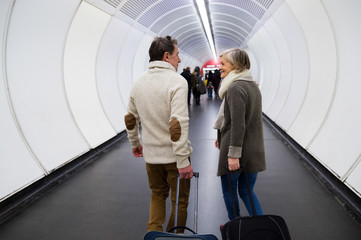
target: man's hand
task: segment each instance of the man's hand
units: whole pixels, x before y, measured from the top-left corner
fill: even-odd
[[[193,177],[193,170],[191,165],[188,166],[184,168],[178,168],[178,172],[179,172],[180,179],[189,179]]]
[[[137,147],[136,148],[132,148],[132,152],[135,157],[143,157],[143,152],[142,150],[143,148],[141,144]]]
[[[239,169],[240,167],[239,159],[237,158],[230,158],[229,156],[228,161],[228,167],[230,171],[234,171]]]

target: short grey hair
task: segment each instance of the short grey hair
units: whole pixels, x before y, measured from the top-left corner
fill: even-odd
[[[233,48],[225,51],[220,55],[220,57],[224,56],[225,59],[234,66],[236,71],[239,72],[250,69],[251,64],[248,56],[247,52],[238,48]]]

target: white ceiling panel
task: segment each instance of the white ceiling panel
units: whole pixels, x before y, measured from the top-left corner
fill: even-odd
[[[162,36],[169,35],[178,40],[180,50],[201,61],[205,62],[213,58],[199,15],[196,5],[197,0],[91,0],[87,2],[94,2],[100,9],[105,4],[109,7],[133,20],[138,24],[148,29],[156,35]],[[219,55],[223,50],[234,47],[244,47],[247,41],[250,37],[267,19],[278,7],[284,0],[206,0],[205,3],[210,20],[211,30],[215,44],[216,54]],[[109,10],[103,7],[105,11],[109,12]],[[192,31],[186,32],[191,29]]]

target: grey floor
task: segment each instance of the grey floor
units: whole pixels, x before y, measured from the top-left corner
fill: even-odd
[[[45,194],[38,200],[24,211],[0,226],[0,240],[51,239],[57,240],[84,239],[103,239],[107,240],[124,239],[143,239],[146,231],[150,190],[148,188],[144,160],[132,158],[130,145],[125,138],[115,145],[113,149],[69,179]],[[287,223],[293,240],[361,240],[361,225],[356,222],[332,195],[322,186],[295,156],[272,131],[268,125],[264,123],[264,130],[267,164],[267,170],[259,174],[255,189],[265,214],[274,214],[283,216]],[[192,157],[192,163],[194,170],[200,172],[199,187],[199,206],[198,233],[212,233],[220,239],[219,225],[224,224],[227,220],[226,212],[221,194],[220,180],[216,175],[218,150],[214,146],[216,133],[212,126],[220,105],[220,101],[215,99],[209,100],[203,94],[200,107],[194,104],[190,105],[190,138],[194,151]],[[194,188],[192,188],[189,210],[188,226],[193,228],[193,200]],[[246,215],[243,205],[241,214]]]

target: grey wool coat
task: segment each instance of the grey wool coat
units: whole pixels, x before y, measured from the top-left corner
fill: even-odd
[[[245,163],[248,172],[258,172],[266,170],[264,143],[262,120],[262,97],[259,88],[255,82],[240,79],[233,82],[228,88],[224,98],[224,123],[222,129],[218,131],[218,141],[220,148],[219,162],[217,175],[220,176],[226,174],[226,165],[228,161],[228,157],[236,158],[240,157],[241,163]]]

